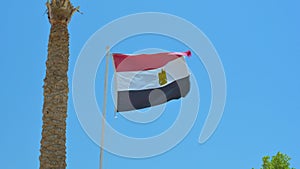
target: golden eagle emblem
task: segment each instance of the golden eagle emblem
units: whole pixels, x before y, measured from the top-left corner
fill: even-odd
[[[167,78],[166,71],[162,69],[162,71],[158,74],[159,78],[159,83],[161,86],[167,83]]]

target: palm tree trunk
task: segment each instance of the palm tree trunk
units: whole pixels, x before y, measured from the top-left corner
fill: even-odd
[[[68,93],[68,76],[67,76],[69,60],[69,41],[68,24],[72,16],[78,9],[73,7],[69,0],[54,0],[46,3],[48,10],[48,16],[51,26],[51,27],[48,45],[48,55],[46,63],[46,76],[44,80],[44,94],[43,117],[42,135],[40,153],[40,169],[47,169],[51,168],[60,169],[66,168],[66,121],[67,115]]]

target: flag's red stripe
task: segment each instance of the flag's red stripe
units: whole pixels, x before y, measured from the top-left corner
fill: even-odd
[[[132,71],[139,71],[156,69],[161,67],[165,65],[169,62],[183,56],[190,56],[192,52],[188,51],[186,52],[181,52],[165,53],[149,54],[129,55],[121,54],[117,53],[113,54],[115,69],[117,72]]]

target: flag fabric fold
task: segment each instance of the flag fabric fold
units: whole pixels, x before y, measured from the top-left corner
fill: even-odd
[[[189,51],[185,52],[171,52],[151,54],[147,54],[129,55],[117,53],[112,53],[115,71],[114,78],[115,84],[116,110],[119,112],[127,111],[149,107],[161,104],[174,99],[178,99],[187,95],[190,89],[190,79],[189,81],[190,73],[188,67],[183,56],[190,56],[192,52]]]

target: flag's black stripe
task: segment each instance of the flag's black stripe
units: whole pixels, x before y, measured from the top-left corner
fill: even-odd
[[[170,100],[177,99],[181,98],[186,96],[190,89],[190,83],[189,76],[184,78],[183,78],[173,82],[166,86],[159,88],[153,89],[139,90],[123,91],[119,91],[118,93],[117,110],[118,112],[127,111],[144,108],[157,105],[162,104]]]

